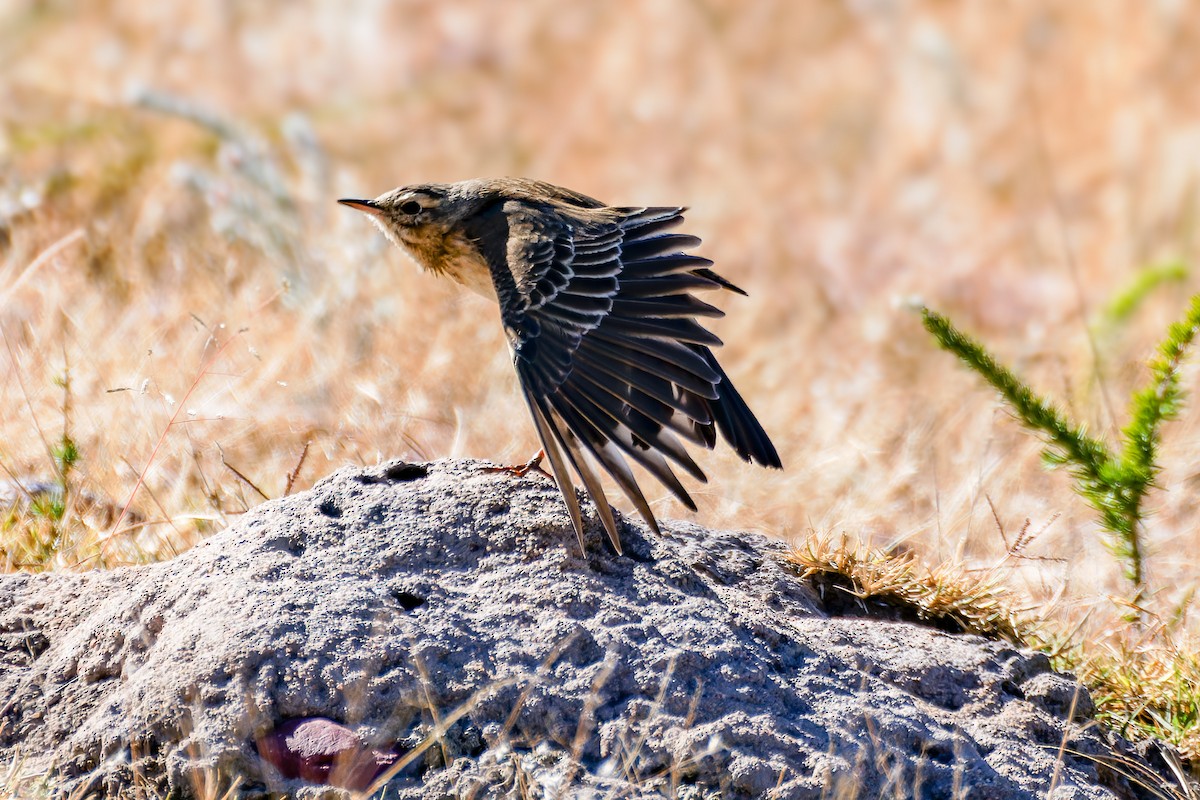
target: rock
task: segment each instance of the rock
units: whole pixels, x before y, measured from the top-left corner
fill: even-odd
[[[373,781],[399,760],[400,756],[393,751],[367,747],[351,729],[332,720],[318,717],[287,720],[257,740],[257,750],[262,759],[287,779],[299,778],[309,782],[362,791],[370,787]]]
[[[354,753],[355,767],[335,782],[358,787],[386,768],[389,798],[554,797],[804,798],[919,794],[928,798],[1141,797],[1145,791],[1105,764],[1137,756],[1090,721],[1091,700],[1068,678],[1051,674],[1046,657],[1003,644],[899,622],[828,617],[816,594],[779,558],[786,548],[757,535],[709,531],[687,522],[665,522],[660,537],[622,521],[627,556],[613,556],[593,518],[586,557],[580,554],[562,501],[550,480],[485,472],[479,462],[444,461],[339,470],[305,493],[263,504],[224,531],[170,562],[96,573],[0,576],[0,746],[22,774],[48,773],[56,796],[123,793],[136,784],[191,797],[238,779],[237,797],[348,795],[326,785],[338,753]]]

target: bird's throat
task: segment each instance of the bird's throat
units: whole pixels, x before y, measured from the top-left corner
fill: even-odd
[[[423,269],[436,275],[448,277],[475,293],[494,302],[498,301],[490,269],[475,243],[460,234],[449,233],[441,236],[392,237],[394,241],[410,254]]]

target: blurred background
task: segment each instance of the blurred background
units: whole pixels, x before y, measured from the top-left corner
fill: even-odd
[[[842,533],[988,569],[1002,563],[1035,605],[1056,598],[1082,607],[1122,585],[1088,508],[982,382],[937,348],[912,309],[914,298],[947,313],[1097,434],[1113,438],[1155,345],[1197,289],[1196,184],[1200,169],[1200,16],[1183,0],[948,2],[908,0],[649,0],[645,2],[357,2],[0,2],[0,479],[52,478],[67,449],[78,513],[97,536],[51,542],[54,565],[75,567],[157,558],[182,549],[264,499],[307,487],[342,464],[462,456],[520,463],[537,449],[492,305],[421,273],[361,216],[334,203],[415,182],[515,174],[546,179],[617,204],[684,204],[703,253],[751,296],[719,298],[728,315],[711,327],[726,340],[722,361],[778,445],[787,470],[769,474],[720,450],[701,459],[712,480],[698,491],[700,524],[751,529],[786,538]],[[1200,416],[1197,398],[1165,432],[1162,475],[1147,532],[1151,583],[1172,604],[1195,588],[1200,562],[1195,503]],[[685,514],[654,487],[660,517]],[[1024,525],[1034,540],[1017,556],[1009,548]]]

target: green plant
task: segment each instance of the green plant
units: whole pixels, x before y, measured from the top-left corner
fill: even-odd
[[[1178,259],[1168,259],[1152,263],[1139,270],[1124,288],[1118,291],[1111,301],[1102,309],[1095,327],[1099,335],[1110,335],[1119,327],[1127,322],[1150,295],[1157,289],[1165,285],[1183,282],[1188,277],[1189,271],[1187,263]]]
[[[1046,439],[1045,460],[1051,467],[1066,467],[1075,479],[1076,492],[1099,513],[1100,524],[1110,535],[1110,546],[1134,588],[1135,604],[1146,592],[1141,531],[1145,514],[1143,503],[1160,469],[1156,461],[1162,423],[1177,416],[1183,398],[1177,375],[1182,359],[1200,327],[1200,295],[1194,297],[1185,317],[1170,328],[1155,357],[1149,362],[1150,382],[1131,397],[1128,422],[1122,430],[1119,450],[1112,449],[1103,441],[1088,434],[1083,426],[1074,424],[1057,407],[1034,392],[1026,383],[996,360],[979,342],[954,327],[947,317],[923,307],[923,323],[942,347],[952,352],[999,391],[1025,426]]]
[[[42,568],[52,563],[72,537],[72,532],[77,523],[72,512],[75,501],[73,472],[81,458],[80,450],[71,433],[71,379],[69,367],[53,379],[55,385],[62,389],[62,431],[57,439],[49,440],[42,433],[40,426],[35,426],[42,438],[54,472],[49,480],[21,479],[6,466],[1,466],[13,500],[0,509],[0,563],[5,567]]]

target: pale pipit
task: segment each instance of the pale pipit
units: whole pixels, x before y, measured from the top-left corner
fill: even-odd
[[[712,261],[683,252],[700,244],[697,237],[665,232],[683,220],[683,207],[612,207],[570,190],[530,179],[501,178],[401,187],[370,200],[343,199],[338,202],[369,214],[386,235],[427,270],[449,278],[497,302],[523,394],[582,547],[584,525],[567,463],[581,479],[618,554],[622,549],[610,508],[588,455],[600,464],[626,494],[651,529],[658,533],[657,522],[622,453],[646,469],[693,511],[697,507],[668,464],[668,458],[700,482],[707,480],[679,439],[713,449],[718,431],[742,459],[775,468],[782,467],[776,449],[709,349],[722,342],[698,323],[696,317],[721,317],[723,312],[693,296],[693,291],[720,288],[746,294],[708,268]]]

